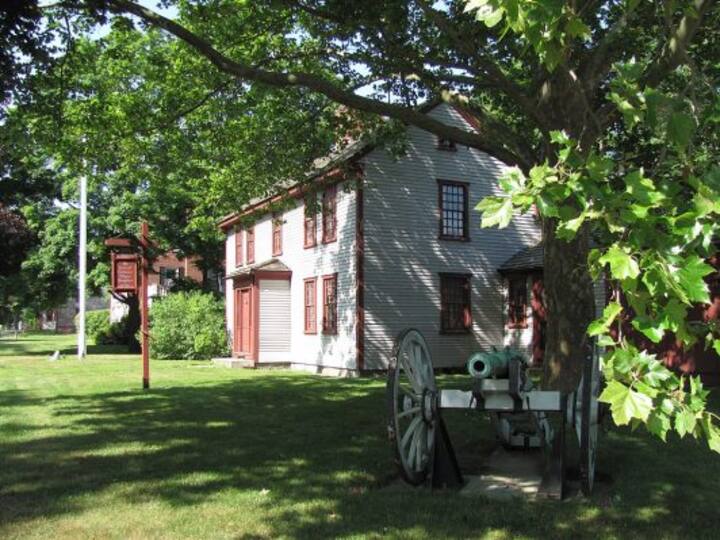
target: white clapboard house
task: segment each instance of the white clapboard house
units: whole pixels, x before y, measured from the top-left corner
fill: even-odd
[[[532,353],[533,334],[540,326],[532,324],[531,276],[524,287],[513,284],[513,272],[503,271],[503,265],[540,240],[540,226],[532,214],[516,218],[507,229],[480,229],[480,213],[473,209],[482,198],[497,191],[497,180],[505,165],[481,151],[452,143],[412,126],[407,128],[407,152],[398,158],[382,148],[359,142],[351,144],[314,175],[270,198],[254,202],[219,223],[226,235],[226,295],[227,325],[234,355],[262,365],[279,363],[320,373],[346,374],[385,369],[396,335],[408,326],[417,328],[426,336],[435,367],[461,366],[474,351],[508,343]],[[471,130],[475,119],[464,110],[441,103],[428,112],[438,120]]]

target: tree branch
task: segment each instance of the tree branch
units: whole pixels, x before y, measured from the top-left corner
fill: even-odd
[[[359,110],[396,119],[430,132],[439,136],[483,151],[509,164],[529,169],[532,163],[522,156],[517,155],[489,134],[468,131],[446,124],[410,107],[380,101],[358,95],[339,86],[335,83],[313,74],[302,72],[278,72],[265,70],[228,57],[221,53],[205,40],[180,24],[136,3],[126,0],[106,0],[102,5],[111,12],[117,14],[133,14],[151,26],[163,29],[186,43],[206,58],[220,71],[241,79],[250,80],[271,86],[283,88],[292,87],[304,87],[324,95],[335,102]],[[65,6],[71,8],[83,7],[76,2],[67,2]]]
[[[642,78],[641,82],[642,86],[656,87],[665,77],[669,73],[684,62],[687,49],[703,21],[704,16],[709,10],[713,0],[694,0],[692,9],[686,11],[663,49],[659,58],[649,66]]]
[[[548,132],[551,128],[538,106],[525,93],[522,88],[507,77],[495,63],[478,54],[478,51],[467,38],[459,33],[445,14],[433,8],[427,0],[416,0],[418,4],[427,17],[432,20],[436,27],[450,39],[458,50],[476,62],[490,79],[494,82],[498,89],[513,99],[544,133]]]

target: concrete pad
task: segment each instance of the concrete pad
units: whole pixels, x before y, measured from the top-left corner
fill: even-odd
[[[213,358],[212,361],[215,366],[230,368],[253,368],[255,367],[254,363],[250,360],[243,359],[239,358]]]
[[[460,494],[469,496],[480,495],[490,498],[503,500],[516,497],[536,498],[541,484],[544,467],[544,461],[542,452],[538,450],[523,450],[509,451],[499,446],[489,457],[481,475],[465,475],[466,485],[461,489]]]
[[[538,495],[541,485],[544,468],[544,457],[542,452],[538,449],[508,451],[501,447],[497,447],[484,462],[480,474],[463,474],[465,485],[458,491],[461,495],[470,497],[481,496],[498,500],[507,500],[517,497],[523,497],[529,499],[535,499]],[[412,487],[401,479],[398,480],[383,488],[383,491],[396,493],[428,490],[426,486]]]

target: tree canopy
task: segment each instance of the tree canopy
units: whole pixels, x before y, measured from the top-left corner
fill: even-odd
[[[516,212],[537,209],[543,221],[544,275],[547,305],[546,385],[568,391],[575,387],[582,360],[590,354],[594,337],[606,348],[607,401],[618,424],[642,422],[663,438],[669,430],[706,437],[713,449],[720,449],[720,434],[704,404],[706,392],[696,379],[687,384],[628,340],[610,336],[623,311],[633,314],[633,327],[653,341],[669,332],[688,345],[699,339],[720,350],[720,332],[711,325],[688,323],[689,306],[709,301],[705,277],[713,270],[704,260],[716,250],[720,174],[712,161],[718,150],[719,11],[711,0],[653,2],[627,1],[493,0],[447,1],[272,0],[257,2],[231,0],[163,1],[164,13],[129,0],[65,0],[9,13],[4,23],[16,49],[25,52],[4,62],[14,66],[10,111],[44,151],[56,175],[90,173],[95,195],[108,199],[106,227],[117,230],[121,220],[154,213],[157,230],[181,230],[184,238],[210,237],[214,217],[301,170],[330,146],[342,126],[336,105],[356,112],[361,126],[389,125],[379,117],[417,126],[447,139],[479,149],[515,167],[500,182],[506,195],[482,201],[485,225],[505,226]],[[471,109],[479,121],[473,130],[461,130],[431,118],[416,106],[437,97]],[[601,319],[593,321],[592,279],[606,276],[616,293]],[[34,57],[43,69],[23,69]]]

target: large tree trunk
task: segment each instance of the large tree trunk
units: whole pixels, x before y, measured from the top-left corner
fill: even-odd
[[[555,219],[546,219],[543,224],[544,248],[544,281],[547,318],[546,337],[546,345],[544,359],[544,388],[569,392],[576,389],[579,381],[583,359],[591,352],[590,341],[586,333],[587,327],[594,317],[594,299],[592,283],[587,266],[587,258],[589,250],[589,235],[586,229],[582,227],[574,240],[567,242],[556,237],[555,230],[557,223]]]

